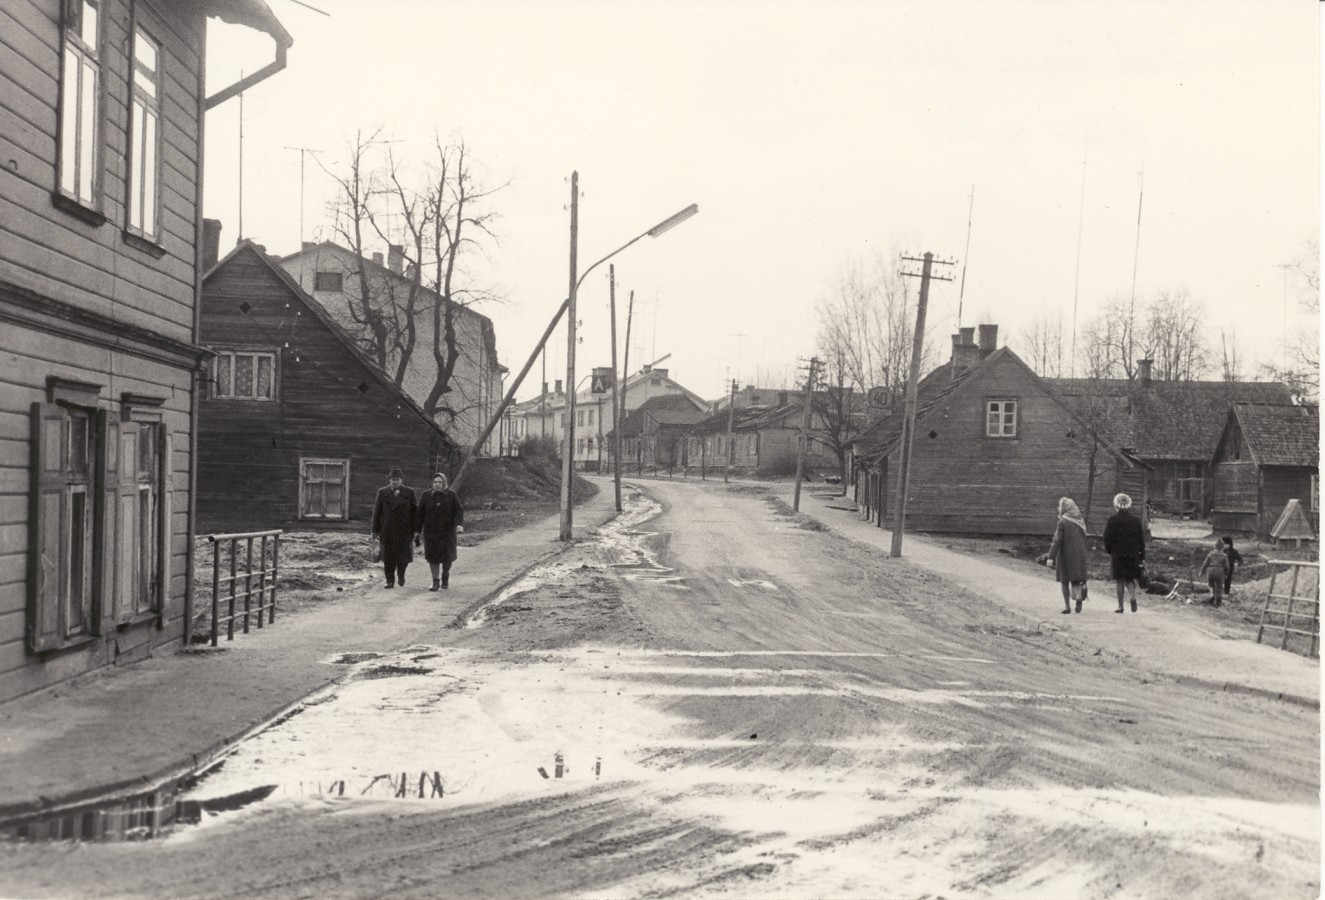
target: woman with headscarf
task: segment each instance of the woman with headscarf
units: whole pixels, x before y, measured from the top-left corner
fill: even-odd
[[[1065,604],[1064,614],[1071,613],[1074,598],[1076,612],[1081,613],[1082,603],[1087,597],[1087,546],[1086,542],[1087,526],[1076,503],[1068,497],[1062,497],[1058,505],[1058,520],[1049,552],[1040,557],[1040,561],[1055,568]]]
[[[1134,614],[1137,610],[1136,591],[1142,575],[1142,566],[1145,556],[1145,543],[1143,527],[1139,519],[1129,512],[1133,500],[1127,493],[1119,493],[1114,498],[1115,514],[1110,517],[1103,533],[1104,550],[1111,556],[1111,574],[1116,584],[1118,605],[1115,613],[1124,613],[1124,589],[1130,590],[1130,608]]]
[[[421,534],[425,558],[431,570],[432,580],[431,591],[449,588],[449,571],[457,556],[457,532],[463,532],[463,508],[457,494],[449,489],[447,475],[438,472],[433,478],[431,488],[423,493],[419,501],[415,541],[417,546]]]

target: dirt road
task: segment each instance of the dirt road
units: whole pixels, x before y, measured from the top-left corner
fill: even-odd
[[[19,896],[766,897],[1314,897],[1320,892],[1319,714],[1296,706],[1145,681],[1103,656],[1088,656],[925,572],[816,529],[755,489],[649,482],[650,499],[633,492],[627,515],[458,623],[391,657],[359,658],[352,647],[330,664],[355,665],[356,677],[243,746],[194,790],[200,800],[272,786],[270,797],[148,844],[7,846],[0,893]]]

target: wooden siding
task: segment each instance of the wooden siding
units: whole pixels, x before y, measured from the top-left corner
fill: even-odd
[[[205,24],[195,11],[138,0],[138,19],[162,44],[162,69],[159,244],[166,253],[160,260],[124,242],[126,153],[128,120],[130,4],[125,0],[105,0],[102,5],[101,70],[102,139],[99,164],[102,177],[101,211],[108,221],[97,227],[56,207],[50,195],[56,186],[57,130],[61,38],[59,0],[21,0],[0,9],[0,147],[13,163],[8,178],[0,179],[0,201],[10,212],[0,219],[0,240],[6,247],[0,258],[0,278],[56,299],[182,340],[191,337],[194,284],[194,228],[199,129],[197,121],[199,45]]]
[[[1035,382],[1030,372],[1009,357],[987,363],[977,377],[969,378],[918,424],[913,450],[906,516],[907,530],[966,533],[1053,534],[1059,498],[1069,496],[1086,512],[1089,442],[1080,437],[1085,428]],[[1125,478],[1125,467],[1104,448],[1099,448],[1090,523],[1093,532],[1100,532],[1112,510],[1111,497],[1126,486],[1139,495],[1140,478]],[[985,437],[985,403],[987,399],[1017,399],[1017,436],[1010,438]],[[896,509],[896,475],[901,453],[894,451],[887,460],[892,476],[884,482],[883,505],[890,517]]]
[[[202,343],[215,349],[267,350],[278,354],[275,401],[203,399],[200,410],[198,500],[199,532],[239,530],[344,528],[369,532],[373,501],[391,467],[402,467],[408,484],[423,490],[428,485],[435,459],[445,452],[440,435],[385,388],[333,332],[316,319],[298,297],[252,250],[246,247],[211,273],[204,284],[202,307]],[[300,458],[345,459],[350,463],[350,516],[348,522],[299,519]],[[247,315],[240,310],[241,302],[251,305]]]

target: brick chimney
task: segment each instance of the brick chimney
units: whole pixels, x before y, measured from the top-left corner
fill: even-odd
[[[313,249],[317,246],[317,243],[313,241],[301,241],[301,252],[305,252],[309,251]]]
[[[397,244],[390,244],[388,248],[388,267],[390,271],[396,274],[403,274],[404,264],[404,246]]]
[[[1142,359],[1137,361],[1137,372],[1141,387],[1148,388],[1152,386],[1152,371],[1153,359]]]
[[[204,272],[209,270],[219,261],[219,244],[222,227],[222,222],[217,219],[203,218],[203,226],[202,245],[198,251],[199,255],[198,266]]]
[[[663,368],[652,368],[652,373],[659,376],[667,377],[669,369]]]
[[[981,347],[974,341],[975,327],[959,329],[959,333],[952,336],[953,345],[951,367],[953,379],[979,363],[981,358]]]
[[[979,346],[981,360],[997,350],[998,324],[980,324],[979,329],[978,347]]]
[[[555,384],[554,393],[557,394],[561,394],[563,389],[563,383],[562,379],[556,379],[554,383]]]
[[[384,258],[382,253],[379,251],[377,252],[373,252],[371,256],[372,262],[377,266],[382,267],[384,264]]]

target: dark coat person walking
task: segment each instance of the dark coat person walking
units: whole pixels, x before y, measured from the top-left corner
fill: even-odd
[[[1133,500],[1127,493],[1118,493],[1114,499],[1115,514],[1107,521],[1103,536],[1104,550],[1111,556],[1111,574],[1116,584],[1118,606],[1115,613],[1124,613],[1124,590],[1130,591],[1130,608],[1134,614],[1137,610],[1136,592],[1142,575],[1142,565],[1145,558],[1145,545],[1144,530],[1139,519],[1129,512]]]
[[[414,533],[417,513],[417,503],[414,491],[403,484],[403,475],[400,469],[394,467],[389,474],[389,484],[378,491],[372,519],[372,533],[379,541],[387,588],[393,588],[397,581],[404,586],[406,566],[412,561],[411,539]]]
[[[1082,612],[1082,604],[1087,596],[1087,563],[1086,524],[1076,503],[1069,498],[1064,497],[1059,500],[1057,524],[1049,551],[1040,557],[1040,561],[1055,567],[1065,605],[1064,614],[1071,613],[1074,598],[1076,613]]]
[[[433,476],[432,487],[421,495],[416,520],[416,546],[421,535],[425,558],[429,565],[432,576],[431,591],[448,588],[450,568],[457,557],[457,532],[463,533],[464,509],[456,493],[449,489],[447,475],[439,473]]]

